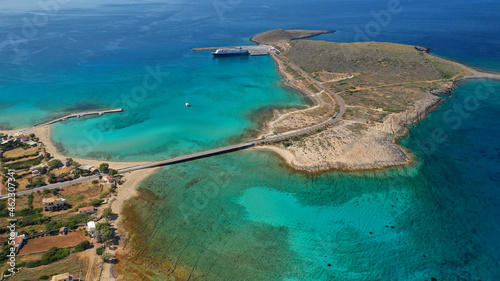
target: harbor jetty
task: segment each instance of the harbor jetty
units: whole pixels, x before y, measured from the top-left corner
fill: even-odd
[[[194,48],[191,50],[196,51],[214,51],[218,49],[240,49],[247,50],[250,54],[250,56],[255,56],[268,55],[272,54],[277,53],[277,51],[273,46],[269,45],[253,45],[249,46],[237,46],[215,47],[210,47]]]
[[[66,120],[70,118],[79,118],[92,115],[97,115],[101,116],[105,114],[123,112],[124,110],[120,108],[115,108],[117,109],[110,109],[98,110],[83,112],[67,114],[42,123],[37,124],[32,127],[23,130],[18,132],[19,133],[24,133],[34,129],[42,127]]]

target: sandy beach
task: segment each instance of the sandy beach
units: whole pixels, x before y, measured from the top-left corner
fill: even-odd
[[[46,150],[56,159],[63,160],[71,156],[64,155],[59,152],[54,144],[51,139],[51,126],[45,126],[28,131],[26,134],[34,133],[38,138],[39,136],[40,141],[44,143]],[[91,165],[97,168],[100,164],[104,162],[109,164],[111,169],[119,169],[137,165],[148,163],[149,162],[122,162],[102,160],[84,159],[86,158],[70,157],[74,160],[82,164],[86,164]]]

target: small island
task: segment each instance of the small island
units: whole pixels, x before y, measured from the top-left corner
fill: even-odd
[[[293,168],[305,170],[325,170],[329,169],[358,170],[378,169],[391,166],[409,164],[414,158],[408,150],[396,142],[409,131],[405,126],[416,122],[424,117],[444,100],[440,95],[449,94],[461,80],[481,77],[498,79],[498,75],[484,73],[458,63],[430,55],[429,48],[390,43],[367,42],[351,43],[340,43],[312,40],[295,40],[333,32],[329,31],[286,30],[277,29],[254,36],[251,41],[261,44],[271,45],[279,51],[272,55],[283,78],[286,85],[298,90],[312,101],[313,106],[300,110],[275,110],[271,121],[264,125],[266,133],[261,138],[268,138],[282,133],[305,128],[320,124],[326,124],[322,128],[289,139],[271,142],[265,148],[278,152]],[[337,122],[327,122],[333,118],[338,118]]]

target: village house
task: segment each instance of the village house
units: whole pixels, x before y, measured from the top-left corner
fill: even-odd
[[[69,274],[71,273],[65,273],[61,274],[52,276],[52,281],[73,281],[75,280],[72,275]]]
[[[24,143],[26,143],[30,141],[32,139],[29,136],[22,134],[20,135],[19,135],[14,138],[15,140],[19,140]]]
[[[46,211],[51,211],[58,210],[66,205],[66,199],[57,197],[53,197],[49,198],[43,198],[43,203],[45,212]]]
[[[66,235],[68,233],[68,229],[67,227],[63,227],[59,229],[59,235]]]
[[[38,143],[33,141],[28,141],[27,144],[32,147],[37,146]]]
[[[91,172],[96,169],[95,168],[95,167],[90,165],[84,164],[86,165],[82,165],[78,167],[78,169],[83,170],[89,171]]]
[[[89,206],[87,207],[79,208],[78,211],[78,213],[83,213],[96,212],[97,210],[97,208],[93,206]]]
[[[90,237],[94,237],[94,236],[96,232],[96,225],[94,221],[89,221],[87,224],[86,228],[87,232],[92,236]]]
[[[107,176],[105,179],[105,182],[108,183],[113,184],[115,183],[115,179],[111,176]]]
[[[24,243],[24,241],[26,237],[26,235],[24,234],[20,236],[18,236],[15,238],[14,239],[15,246],[14,246],[17,254],[19,251],[22,247]]]

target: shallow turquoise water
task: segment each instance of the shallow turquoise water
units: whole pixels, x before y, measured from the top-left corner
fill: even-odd
[[[196,280],[428,280],[433,277],[443,280],[499,280],[500,191],[499,102],[500,85],[496,82],[471,81],[461,85],[450,99],[423,121],[412,128],[409,137],[402,142],[420,158],[415,166],[375,172],[353,173],[333,172],[317,175],[292,172],[274,155],[268,152],[244,151],[164,168],[141,184],[142,192],[153,199],[133,202],[144,223],[138,228],[142,236],[151,237],[138,255],[163,261],[155,266],[171,268],[169,261],[191,270]],[[31,38],[21,42],[15,52],[8,39],[10,32],[21,35],[23,18],[41,9],[30,1],[4,3],[5,13],[1,14],[0,47],[0,127],[21,128],[70,112],[109,107],[124,107],[127,112],[98,118],[76,119],[55,125],[53,137],[70,155],[119,160],[157,159],[231,143],[249,136],[267,107],[305,105],[304,100],[295,93],[282,88],[272,60],[264,57],[226,60],[213,60],[208,52],[191,52],[192,47],[246,44],[250,35],[275,28],[338,29],[337,33],[316,38],[346,42],[355,41],[357,28],[363,29],[374,21],[373,14],[387,9],[387,3],[373,0],[341,1],[227,1],[224,10],[217,10],[213,1],[165,1],[131,5],[112,0],[95,3],[70,2]],[[480,67],[499,70],[497,17],[500,8],[497,2],[459,0],[451,4],[426,0],[401,2],[402,10],[368,39],[428,46],[436,53]],[[132,92],[157,65],[165,76],[139,100],[129,99]],[[193,107],[185,108],[186,97]],[[156,280],[165,280],[165,276],[156,276]]]
[[[117,96],[117,101],[110,103],[125,108],[126,112],[99,118],[94,118],[88,121],[74,120],[54,125],[54,140],[62,142],[68,154],[98,158],[109,158],[127,160],[161,159],[225,145],[229,142],[234,142],[235,138],[256,129],[256,121],[260,120],[258,114],[271,103],[275,106],[305,106],[305,101],[302,96],[281,86],[280,78],[274,69],[274,61],[269,57],[255,57],[233,58],[227,60],[213,59],[208,52],[199,52],[184,60],[186,64],[196,65],[196,70],[191,66],[168,67],[160,64],[161,71],[169,71],[155,90],[146,92],[146,97],[136,101],[130,93],[130,102],[120,97],[122,93],[130,92],[137,84],[142,85],[142,79],[121,84],[109,94]],[[190,108],[184,105],[186,101],[190,103]],[[118,82],[107,81],[113,85]]]

